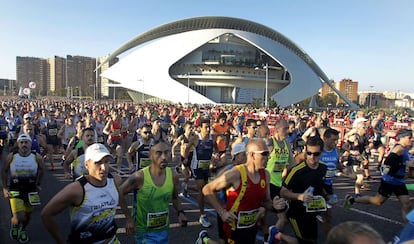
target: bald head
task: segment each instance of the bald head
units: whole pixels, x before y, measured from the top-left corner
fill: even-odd
[[[250,138],[246,146],[246,152],[259,151],[265,151],[269,150],[266,148],[268,148],[264,140],[260,138]]]

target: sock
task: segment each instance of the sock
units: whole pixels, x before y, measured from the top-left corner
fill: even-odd
[[[204,237],[202,241],[203,241],[204,244],[208,244],[208,242],[210,238],[208,237]]]

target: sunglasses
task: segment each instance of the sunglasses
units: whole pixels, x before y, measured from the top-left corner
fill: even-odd
[[[250,126],[250,128],[257,129],[257,126]]]
[[[143,131],[144,134],[151,134],[151,131]]]
[[[261,154],[263,156],[269,156],[270,152],[268,151],[251,151],[256,154]]]
[[[309,157],[310,156],[312,155],[316,157],[321,155],[321,152],[311,152],[307,151],[306,153]]]

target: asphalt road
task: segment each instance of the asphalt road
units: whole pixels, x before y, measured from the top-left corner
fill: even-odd
[[[353,181],[346,178],[337,178],[334,187],[340,201],[337,206],[333,206],[333,223],[336,224],[350,220],[354,220],[368,223],[376,229],[383,237],[385,241],[391,241],[394,235],[398,233],[403,227],[402,218],[398,201],[393,195],[384,205],[379,207],[366,205],[355,205],[347,211],[342,208],[344,196],[349,193],[353,193]],[[39,215],[42,208],[54,194],[71,181],[64,180],[63,169],[57,166],[54,171],[47,171],[45,175],[40,194],[43,203],[35,209],[32,219],[28,227],[28,234],[31,240],[30,243],[41,244],[50,243],[54,243],[51,237],[44,228]],[[170,243],[195,243],[198,233],[203,229],[198,222],[199,213],[197,209],[196,199],[197,193],[190,191],[190,198],[182,198],[185,211],[189,222],[187,227],[180,227],[177,223],[176,211],[171,207]],[[18,243],[9,239],[10,217],[10,210],[8,202],[2,197],[0,197],[0,234],[1,232],[0,244]],[[118,211],[117,220],[119,228],[118,235],[121,243],[134,243],[133,236],[127,236],[124,229],[125,219],[119,209]],[[63,233],[67,234],[69,227],[69,211],[66,210],[56,218]],[[208,230],[211,237],[217,238],[215,211],[207,211],[213,224]],[[374,195],[378,189],[379,181],[375,180],[370,182],[372,188],[363,190],[362,195]],[[274,215],[270,214],[267,221],[271,223],[275,221]],[[324,237],[320,230],[319,237],[319,243],[323,243]],[[374,165],[371,166],[373,176],[379,177],[378,173],[375,174]],[[261,243],[263,237],[259,232],[257,243]],[[414,192],[410,191],[411,203],[414,199]],[[128,196],[128,202],[131,208],[131,196]],[[291,229],[288,227],[286,233],[292,233]],[[414,180],[410,179],[408,183],[414,183]],[[210,208],[207,204],[206,208]]]

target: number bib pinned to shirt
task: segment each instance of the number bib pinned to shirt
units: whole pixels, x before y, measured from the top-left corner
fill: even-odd
[[[157,229],[165,227],[167,224],[168,216],[168,212],[166,211],[167,212],[149,213],[147,215],[147,227],[150,229]]]
[[[238,215],[237,227],[238,229],[249,228],[255,225],[256,223],[259,211],[259,209],[253,209],[255,210],[244,211],[240,211]]]
[[[315,196],[314,197],[311,201],[306,204],[306,212],[316,212],[325,211],[327,210],[326,203],[325,199],[321,196],[319,195]]]

